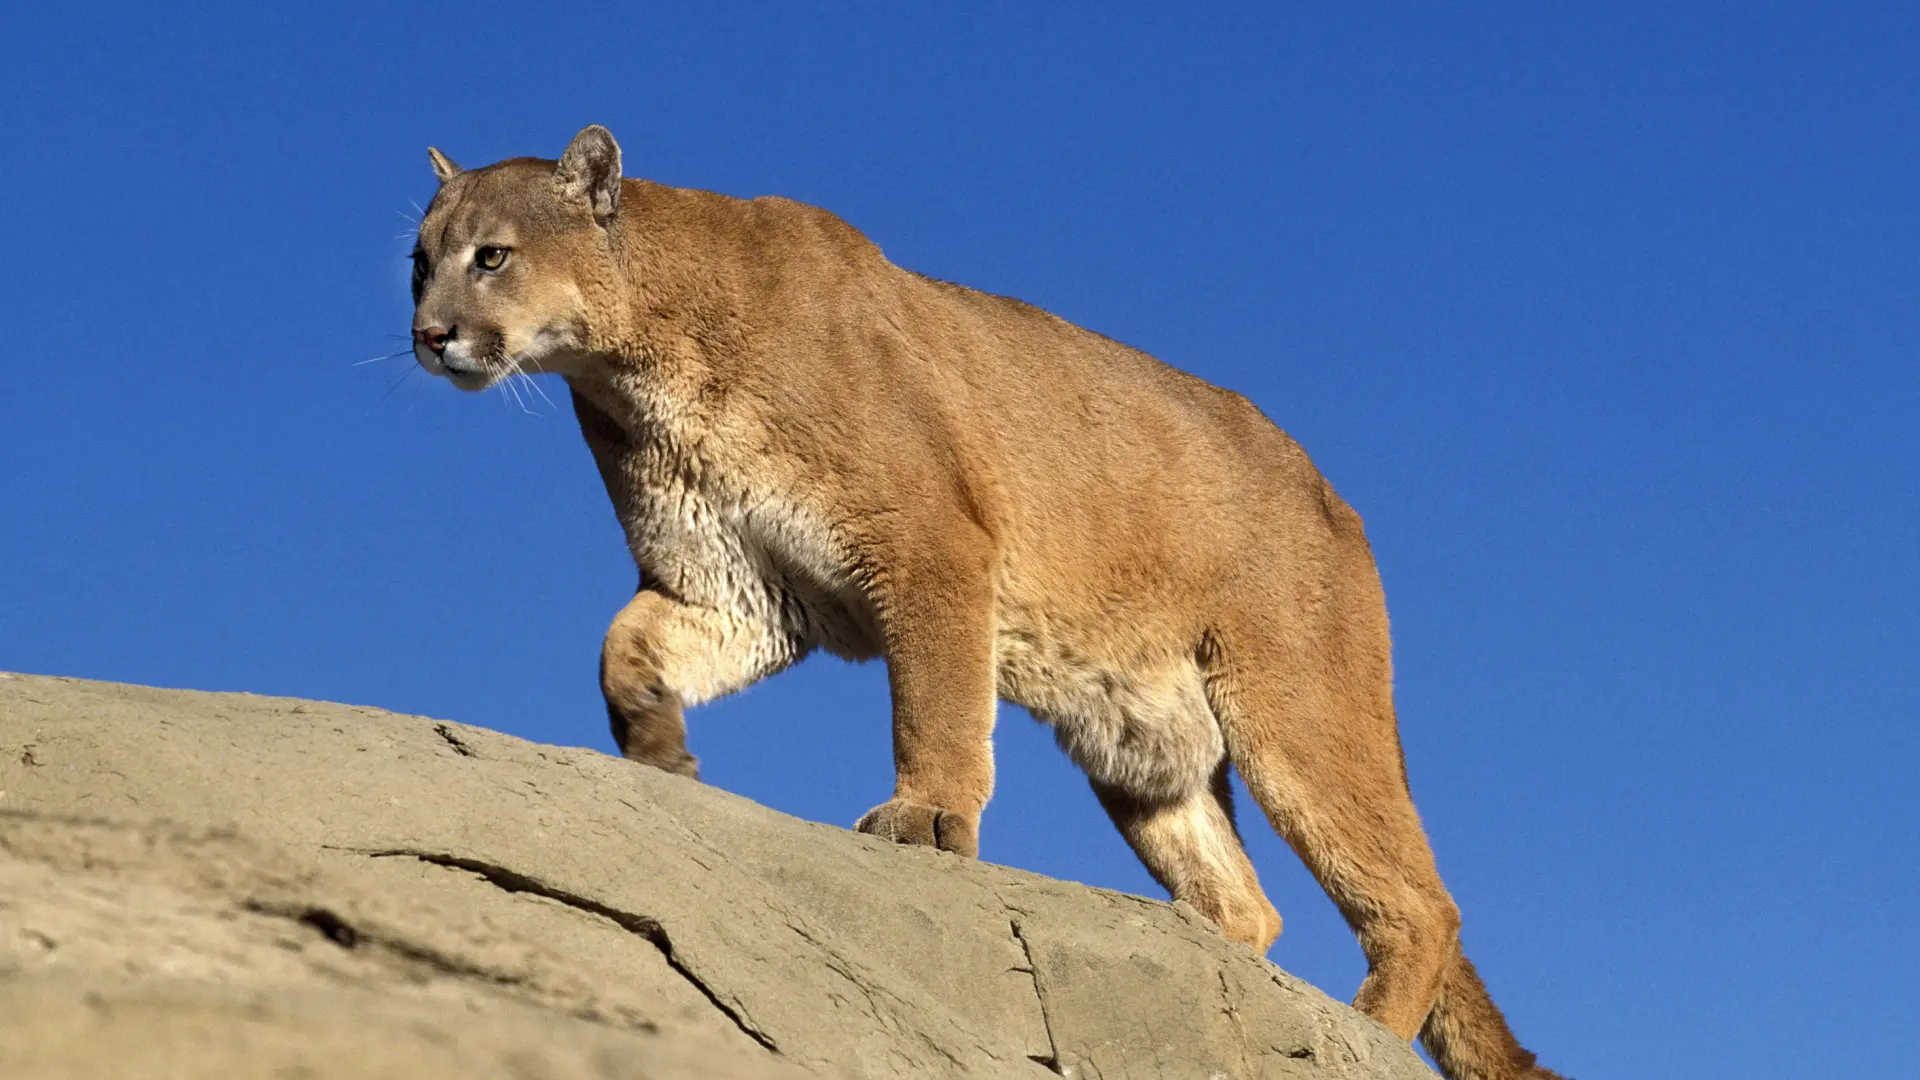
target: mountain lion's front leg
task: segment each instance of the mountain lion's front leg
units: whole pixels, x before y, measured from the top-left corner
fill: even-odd
[[[971,551],[929,560],[924,552],[910,571],[888,573],[878,605],[892,700],[896,785],[893,799],[862,816],[855,829],[901,843],[929,845],[972,857],[978,854],[978,821],[993,789],[992,731],[995,715],[993,560],[983,551]]]
[[[752,614],[688,604],[649,588],[641,588],[614,620],[603,645],[601,680],[613,736],[624,757],[696,779],[699,762],[686,748],[683,707],[715,699],[783,669],[800,655],[789,637]]]

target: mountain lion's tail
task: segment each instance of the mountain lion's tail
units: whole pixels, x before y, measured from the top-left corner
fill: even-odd
[[[1441,992],[1420,1033],[1421,1040],[1443,1073],[1452,1080],[1566,1080],[1560,1075],[1537,1064],[1534,1054],[1520,1045],[1496,1007],[1471,962],[1458,949],[1442,983]]]

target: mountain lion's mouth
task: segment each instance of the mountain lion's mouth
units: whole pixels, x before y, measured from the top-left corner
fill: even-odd
[[[493,379],[488,365],[481,361],[448,357],[441,357],[441,364],[444,377],[460,389],[473,391],[485,389]]]

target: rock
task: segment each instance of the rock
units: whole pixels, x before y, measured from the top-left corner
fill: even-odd
[[[237,694],[210,694],[31,676],[3,676],[0,685],[0,1074],[8,1077],[179,1076],[659,1078],[956,1077],[1431,1078],[1415,1054],[1379,1026],[1220,936],[1184,907],[1071,884],[793,819],[716,789],[586,750],[541,746],[480,729],[359,707]]]

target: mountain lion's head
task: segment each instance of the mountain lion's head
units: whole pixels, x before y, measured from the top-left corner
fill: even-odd
[[[422,221],[413,255],[414,353],[420,365],[465,390],[481,390],[518,371],[568,373],[577,369],[588,346],[588,325],[594,297],[605,297],[617,276],[607,232],[618,211],[621,181],[620,149],[607,129],[590,125],[574,138],[558,162],[521,157],[465,172],[433,148],[428,152],[441,184]]]

